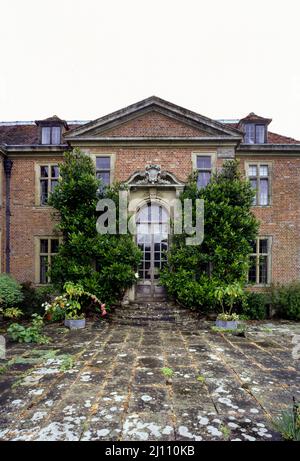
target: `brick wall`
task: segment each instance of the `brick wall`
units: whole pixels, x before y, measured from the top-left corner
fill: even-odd
[[[105,131],[104,132],[100,131],[99,134],[103,134],[103,136],[123,136],[127,137],[134,136],[138,137],[141,136],[208,136],[207,132],[198,129],[176,120],[175,118],[168,117],[154,110],[143,115],[141,115],[123,124]],[[97,129],[94,134],[98,134]]]
[[[300,240],[299,236],[300,220],[299,200],[300,194],[300,159],[290,157],[274,157],[270,156],[266,159],[272,163],[272,205],[268,207],[253,207],[253,211],[261,223],[260,228],[260,235],[272,236],[272,281],[276,283],[286,283],[292,280],[299,279],[300,271]],[[52,210],[46,207],[35,206],[35,161],[42,162],[42,158],[24,158],[14,160],[11,184],[11,272],[19,281],[34,280],[34,236],[45,236],[53,234]],[[107,152],[116,154],[115,179],[121,181],[125,180],[138,169],[144,169],[146,164],[157,163],[164,169],[171,171],[181,180],[186,180],[192,169],[191,155],[195,148],[152,148],[144,149],[121,148],[117,149],[95,148],[88,150],[93,153],[103,153]],[[1,209],[2,253],[1,263],[3,271],[5,262],[4,245],[5,239],[4,216],[4,205]],[[261,162],[261,157],[240,158],[242,170],[246,160]],[[3,188],[2,193],[2,204],[5,204],[5,193]],[[60,161],[59,157],[53,157],[51,161]]]
[[[43,162],[43,158],[37,158],[39,159],[27,158],[14,159],[11,182],[11,273],[20,281],[34,281],[35,266],[34,261],[35,254],[34,247],[34,236],[44,236],[53,235],[53,228],[52,209],[48,207],[41,207],[35,206],[35,161]],[[45,165],[49,161],[58,163],[61,159],[54,157],[45,159]]]
[[[270,156],[266,159],[272,163],[272,206],[266,207],[253,207],[253,211],[260,221],[260,235],[272,236],[272,281],[276,283],[285,283],[299,278],[300,272],[300,240],[299,236],[300,220],[299,200],[300,194],[300,159],[289,157],[274,157]],[[35,161],[42,162],[42,158],[24,158],[14,159],[11,186],[11,272],[19,281],[34,280],[34,236],[45,236],[53,234],[52,210],[46,207],[35,206]],[[121,181],[125,180],[138,169],[144,169],[146,164],[156,163],[175,174],[179,179],[185,181],[192,170],[191,156],[193,151],[200,151],[194,148],[126,148],[110,149],[97,147],[88,150],[93,153],[116,153],[115,179]],[[5,257],[4,252],[5,233],[4,224],[4,205],[1,210],[2,250],[2,270],[4,270]],[[262,162],[261,157],[240,158],[241,168],[244,169],[244,162],[248,160]],[[5,193],[2,189],[2,205],[5,201]],[[60,157],[53,157],[51,161],[60,161]]]
[[[94,155],[101,154],[115,154],[116,158],[115,167],[115,179],[119,181],[126,181],[132,174],[138,170],[144,170],[146,165],[155,164],[159,164],[162,170],[167,170],[173,173],[180,180],[185,181],[192,170],[192,154],[195,150],[195,148],[178,148],[174,147],[166,148],[111,148],[100,147],[94,148],[83,149]],[[201,151],[199,149],[195,151]]]
[[[265,159],[261,157],[249,156],[240,159],[241,167],[244,172],[245,161],[258,162],[262,163],[264,160],[272,163],[271,186],[272,201],[271,206],[265,207],[253,207],[253,211],[260,222],[260,235],[272,237],[272,281],[275,283],[287,283],[291,281],[300,279],[300,211],[299,207],[300,187],[300,159],[291,157],[281,157],[269,156]]]

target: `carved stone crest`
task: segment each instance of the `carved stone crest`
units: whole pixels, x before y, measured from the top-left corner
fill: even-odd
[[[148,165],[150,166],[146,166],[145,171],[146,179],[147,179],[149,183],[153,184],[158,182],[160,178],[161,170],[160,166],[158,165]]]
[[[154,186],[171,186],[183,188],[184,184],[180,181],[171,173],[167,171],[161,170],[160,165],[152,164],[146,166],[144,170],[135,172],[128,181],[127,184],[129,187]]]
[[[149,165],[145,167],[145,171],[144,172],[140,172],[139,175],[140,179],[137,179],[136,182],[137,185],[148,184],[171,184],[171,181],[167,179],[167,175],[166,172],[162,172],[161,169],[160,165]]]

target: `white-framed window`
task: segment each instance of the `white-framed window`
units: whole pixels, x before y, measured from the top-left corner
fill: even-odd
[[[39,184],[38,199],[38,204],[43,206],[47,205],[50,194],[58,183],[59,175],[59,168],[58,164],[39,164],[38,167],[38,180]]]
[[[261,236],[252,242],[252,252],[249,257],[250,261],[248,277],[248,282],[257,285],[267,285],[271,283],[271,237]]]
[[[193,171],[197,171],[197,185],[199,189],[206,187],[210,180],[212,175],[216,171],[217,152],[212,150],[213,151],[200,151],[192,152],[192,156],[191,158]]]
[[[59,126],[46,126],[41,128],[41,142],[42,144],[51,145],[57,145],[61,144],[61,127]]]
[[[206,187],[210,180],[212,172],[212,157],[209,155],[197,155],[197,169],[198,173],[197,180],[197,185],[199,189],[204,188]]]
[[[263,124],[250,123],[246,123],[244,129],[245,132],[244,141],[247,144],[262,144],[266,142],[266,126]]]
[[[102,186],[107,186],[111,184],[111,166],[112,168],[111,161],[111,156],[107,155],[108,156],[96,156],[96,175],[97,179],[101,179],[102,183]]]
[[[255,196],[253,200],[253,205],[266,206],[270,205],[270,200],[271,196],[270,191],[270,171],[271,169],[270,164],[264,163],[251,163],[253,162],[247,164],[247,175],[252,187],[255,192]]]
[[[37,249],[36,262],[37,266],[36,270],[37,278],[37,284],[47,284],[51,282],[50,278],[48,274],[48,271],[54,258],[58,251],[59,244],[61,239],[58,237],[37,237]]]

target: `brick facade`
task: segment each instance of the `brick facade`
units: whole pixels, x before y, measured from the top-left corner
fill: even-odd
[[[260,222],[260,235],[272,237],[272,263],[271,267],[272,275],[272,282],[284,284],[294,280],[300,280],[300,211],[299,207],[300,187],[300,158],[284,156],[276,156],[268,155],[263,160],[270,162],[272,166],[271,181],[271,205],[264,207],[257,206],[253,207],[253,212]],[[252,156],[244,157],[240,159],[242,171],[246,161],[257,162],[262,162],[262,157]]]
[[[123,136],[127,137],[132,136],[147,136],[145,137],[154,136],[181,136],[185,137],[192,136],[205,136],[206,134],[204,131],[193,127],[176,120],[169,118],[162,114],[154,111],[152,111],[135,118],[117,127],[109,129],[100,133],[104,136]],[[96,130],[94,134],[99,134]]]
[[[266,146],[248,147],[243,144],[243,136],[237,124],[218,123],[158,99],[148,103],[138,105],[103,118],[86,124],[69,125],[62,142],[63,146],[39,146],[39,128],[33,124],[29,125],[27,139],[25,125],[13,125],[0,127],[0,144],[1,160],[10,157],[13,161],[10,192],[11,220],[10,245],[11,274],[21,281],[29,281],[36,282],[36,260],[35,237],[53,236],[53,210],[46,206],[39,206],[36,202],[37,186],[36,165],[61,162],[64,149],[77,146],[94,157],[98,155],[109,155],[114,157],[113,178],[118,181],[125,181],[137,171],[145,169],[146,165],[157,164],[164,170],[170,172],[180,181],[186,181],[193,168],[193,155],[207,153],[216,159],[214,167],[220,166],[226,157],[231,155],[220,155],[220,147],[224,149],[240,160],[241,168],[244,172],[246,162],[268,162],[271,166],[271,205],[253,207],[253,211],[260,221],[260,235],[272,237],[271,270],[271,281],[275,283],[287,283],[300,278],[300,211],[299,207],[300,187],[300,143],[290,138],[273,134],[271,139],[278,139],[281,144],[270,143]],[[5,232],[5,174],[1,166],[1,220],[0,224],[1,238],[1,270],[6,271]],[[19,139],[20,133],[25,141],[20,145]]]
[[[54,232],[53,210],[48,207],[38,206],[35,205],[35,190],[37,185],[35,175],[35,165],[38,164],[51,162],[62,162],[62,157],[52,156],[54,157],[44,159],[39,157],[37,158],[26,158],[14,159],[11,181],[11,272],[18,280],[25,281],[35,281],[35,270],[34,259],[35,255],[34,242],[34,237],[41,236],[51,236]]]

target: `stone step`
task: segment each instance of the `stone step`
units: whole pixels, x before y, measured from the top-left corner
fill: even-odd
[[[158,317],[152,316],[119,316],[113,318],[121,321],[125,319],[131,319],[145,321],[174,321],[177,319],[173,316],[156,316]]]
[[[117,319],[121,320],[126,319],[134,319],[149,320],[158,321],[162,320],[169,321],[174,320],[178,317],[171,314],[172,315],[158,315],[160,316],[154,315],[150,315],[144,314],[146,315],[120,315],[114,316],[114,319],[118,320]]]
[[[129,313],[130,312],[124,313],[121,312],[113,314],[116,319],[117,318],[157,318],[170,317],[174,318],[178,316],[179,315],[173,312],[165,312],[161,313],[149,312]]]
[[[168,305],[155,305],[148,303],[150,304],[131,305],[119,307],[119,308],[124,309],[139,309],[137,310],[144,309],[150,309],[155,310],[159,309],[163,310],[170,309],[178,309],[178,306]]]
[[[140,302],[137,301],[121,307],[117,307],[113,312],[111,320],[115,323],[122,325],[147,327],[151,329],[152,327],[157,328],[157,324],[159,324],[159,328],[168,329],[173,328],[179,319],[180,309],[179,307],[170,302],[147,301]]]
[[[179,310],[171,309],[164,309],[166,310],[160,309],[117,309],[114,311],[115,315],[147,315],[145,316],[152,315],[177,315],[181,312]]]
[[[125,306],[119,307],[117,308],[122,309],[160,309],[164,310],[169,309],[178,309],[178,306],[171,304],[163,304],[145,303],[142,303],[138,304],[129,304]]]
[[[123,308],[119,308],[115,309],[115,312],[132,312],[136,313],[141,312],[154,312],[152,313],[161,312],[180,312],[180,310],[175,308],[169,308],[171,307],[165,308],[153,308],[149,307],[137,308],[129,308],[125,307]]]
[[[147,327],[151,330],[151,327],[156,328],[157,326],[157,322],[145,321],[138,321],[135,319],[132,319],[128,320],[118,320],[117,322],[113,321],[113,323],[117,323],[119,325],[130,326],[134,326]],[[167,321],[169,322],[164,321],[160,321],[159,326],[160,329],[168,329],[173,328],[176,324],[175,320],[174,322]]]

